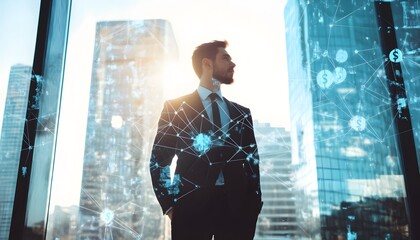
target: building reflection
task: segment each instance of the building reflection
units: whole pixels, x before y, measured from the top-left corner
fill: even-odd
[[[163,77],[161,69],[166,60],[177,57],[177,48],[170,24],[164,20],[144,20],[140,21],[118,21],[97,23],[87,126],[80,205],[76,231],[77,239],[164,239],[164,219],[155,201],[148,174],[150,151],[150,145],[156,130],[156,124],[163,101],[162,83]]]
[[[407,222],[403,176],[397,153],[393,124],[392,108],[383,67],[383,62],[376,22],[374,5],[369,1],[356,0],[352,1],[289,1],[285,9],[285,18],[288,50],[291,121],[292,159],[296,173],[296,188],[298,208],[300,212],[297,217],[301,225],[301,239],[385,239],[386,235],[393,239],[407,239]]]

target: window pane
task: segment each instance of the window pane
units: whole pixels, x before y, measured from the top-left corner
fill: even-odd
[[[7,0],[0,2],[0,8],[3,12],[0,15],[0,31],[3,35],[0,39],[0,123],[0,133],[0,215],[0,239],[8,239],[13,207],[20,155],[27,105],[29,86],[31,80],[33,56],[35,47],[40,1]]]

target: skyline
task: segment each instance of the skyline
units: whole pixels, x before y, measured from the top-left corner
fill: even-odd
[[[199,2],[188,0],[174,2],[163,0],[157,1],[145,0],[140,2],[131,0],[124,1],[127,5],[95,0],[81,4],[73,1],[66,65],[64,84],[64,96],[67,88],[70,92],[77,88],[81,95],[79,103],[87,111],[87,98],[91,74],[91,66],[89,62],[93,55],[95,23],[102,21],[155,19],[166,19],[171,23],[179,49],[179,61],[171,64],[167,71],[172,81],[168,80],[165,89],[167,99],[192,91],[197,87],[198,81],[192,69],[190,57],[195,47],[204,42],[215,40],[226,40],[230,43],[227,49],[236,64],[235,73],[235,82],[230,86],[223,86],[222,90],[225,96],[239,103],[251,108],[256,120],[270,123],[274,126],[289,127],[287,81],[287,67],[285,51],[285,39],[283,13],[285,0],[274,0],[266,1],[264,5],[248,1],[232,0],[220,7],[223,1],[203,1]],[[8,74],[12,65],[19,63],[31,65],[34,45],[36,36],[36,24],[34,24],[32,36],[34,40],[32,44],[23,44],[21,35],[14,35],[8,24],[0,24],[0,28],[12,33],[3,46],[5,53],[11,52],[5,48],[17,39],[24,48],[20,48],[16,55],[0,62],[0,116],[2,120],[8,79]],[[25,12],[25,17],[30,8],[22,1],[16,4],[15,9]],[[33,18],[20,19],[23,23],[36,22],[37,14],[31,13]],[[282,110],[274,114],[267,110],[274,106]],[[190,9],[189,14],[176,14],[184,9]],[[256,94],[257,98],[251,98],[245,93],[251,93]],[[72,51],[72,41],[77,46],[78,50]],[[83,64],[73,64],[74,59]],[[213,19],[213,13],[217,13],[217,19]],[[62,109],[69,107],[63,103]],[[206,9],[199,12],[195,9]],[[68,86],[68,82],[72,82],[72,86]],[[5,18],[11,17],[5,14]]]
[[[92,62],[94,50],[95,29],[98,22],[103,21],[112,21],[154,19],[165,19],[170,22],[178,48],[179,62],[173,62],[164,66],[169,66],[166,75],[170,76],[165,84],[165,99],[173,98],[192,91],[198,86],[198,81],[192,68],[190,58],[195,47],[202,43],[218,39],[225,39],[230,42],[227,49],[236,64],[235,73],[235,83],[230,86],[222,86],[222,92],[227,98],[251,109],[254,120],[261,122],[268,122],[274,127],[288,125],[288,105],[286,59],[285,55],[280,54],[284,46],[283,8],[275,9],[282,6],[281,1],[270,1],[272,5],[256,5],[251,2],[232,1],[222,9],[215,4],[207,2],[208,7],[206,12],[194,13],[202,18],[177,14],[183,7],[196,8],[198,3],[184,0],[176,3],[169,3],[162,8],[161,2],[145,1],[122,11],[129,6],[120,4],[108,5],[97,5],[95,1],[83,2],[73,2],[66,62],[60,117],[60,126],[58,132],[54,182],[61,183],[60,188],[72,193],[70,197],[57,199],[60,205],[71,205],[79,201],[81,174],[83,169],[84,145],[86,130],[90,86],[92,74]],[[210,12],[217,12],[224,17],[215,22]],[[192,31],[198,26],[207,29],[207,31]],[[261,36],[268,36],[264,41],[254,41]],[[278,67],[284,65],[284,72],[279,72]],[[72,172],[72,182],[66,181]],[[238,14],[238,6],[243,10]],[[237,13],[231,17],[230,12]],[[63,196],[58,192],[55,196]],[[245,23],[242,19],[249,19]],[[249,32],[255,34],[250,37]]]

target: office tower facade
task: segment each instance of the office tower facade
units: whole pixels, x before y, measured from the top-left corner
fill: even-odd
[[[399,60],[403,70],[402,75],[404,82],[407,95],[406,101],[409,107],[414,136],[414,140],[416,145],[417,159],[420,167],[420,86],[418,74],[420,70],[420,64],[419,66],[420,58],[420,37],[420,1],[397,1],[391,4],[394,17],[394,24],[398,26],[395,30],[398,48],[401,52],[396,56],[400,56]],[[395,58],[394,51],[390,57]]]
[[[8,239],[13,209],[16,184],[22,144],[23,128],[25,124],[25,119],[28,101],[28,91],[31,80],[32,70],[31,66],[17,64],[12,66],[10,72],[3,122],[1,131],[0,146],[0,188],[1,192],[0,197],[0,239]]]
[[[291,161],[291,150],[290,133],[283,128],[273,127],[268,123],[261,123],[255,120],[254,125],[254,130],[257,142],[260,159],[261,186],[263,197],[264,205],[257,223],[255,239],[267,240],[274,239],[278,240],[283,239],[295,239],[298,234],[298,230],[296,201],[293,183],[293,171]]]
[[[177,48],[170,24],[164,20],[143,20],[141,21],[121,21],[97,23],[91,85],[82,182],[77,239],[162,239],[164,220],[153,193],[148,172],[151,143],[155,134],[157,122],[163,102],[163,75],[162,70],[166,61],[177,57]]]
[[[370,1],[296,1],[288,1],[285,11],[285,17],[288,51],[289,89],[291,116],[292,157],[296,175],[296,189],[300,212],[297,218],[300,223],[300,235],[302,239],[406,239],[408,235],[408,222],[405,209],[405,188],[399,159],[397,153],[393,120],[392,109],[385,74],[374,6]]]

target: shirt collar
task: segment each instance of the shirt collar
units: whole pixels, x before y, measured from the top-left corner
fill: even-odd
[[[197,90],[200,97],[202,101],[203,101],[207,100],[208,96],[212,93],[212,91],[200,85],[199,86]],[[221,98],[219,99],[223,101],[223,99],[222,94],[220,89],[216,92],[215,93]]]

